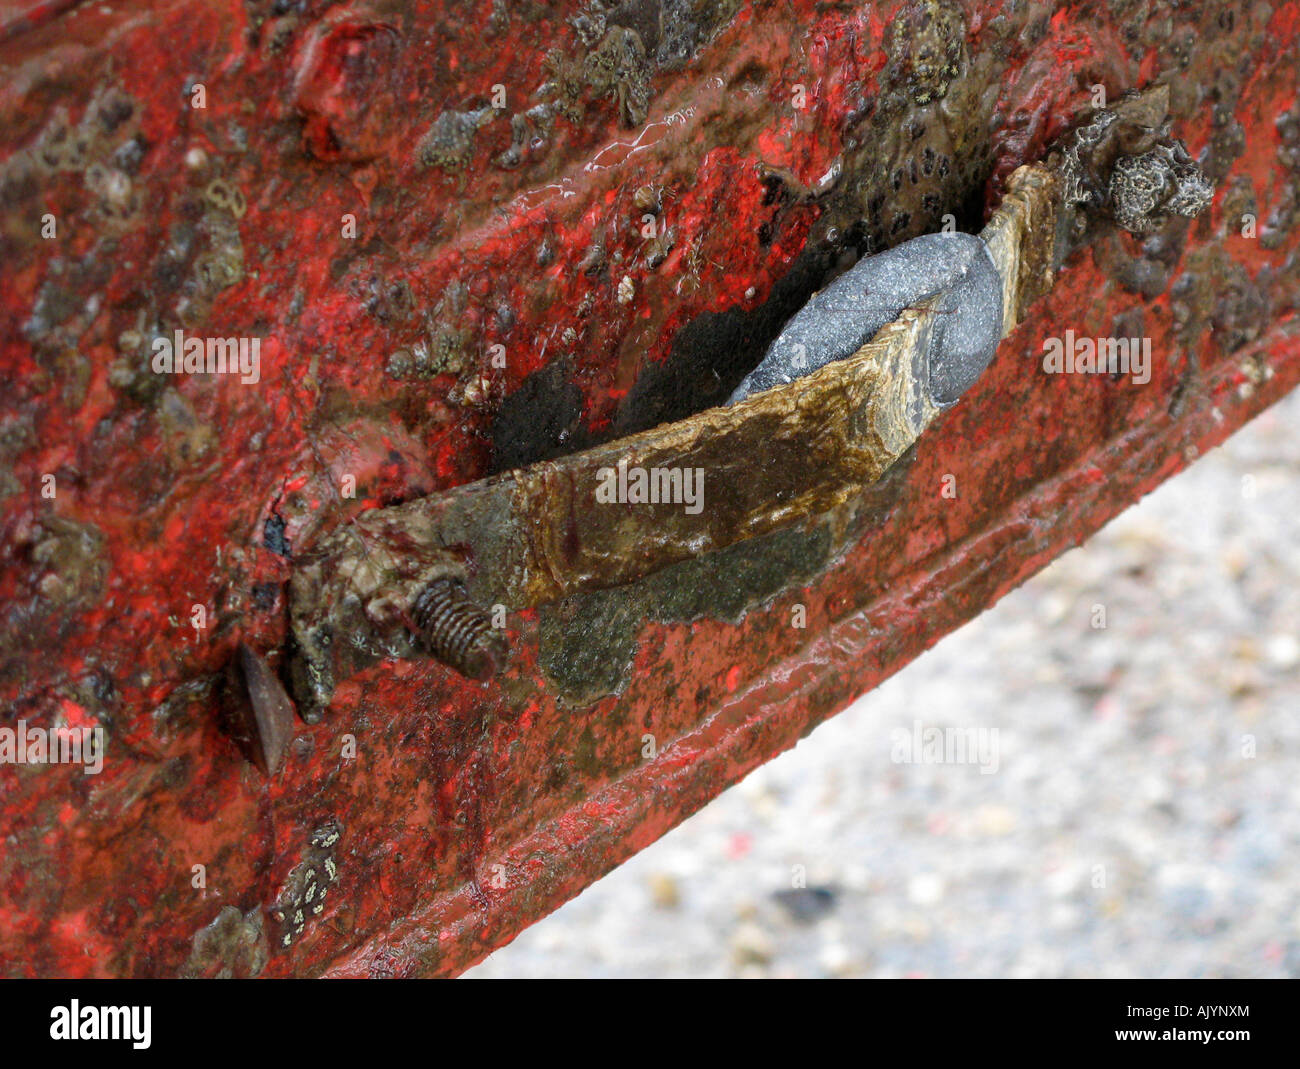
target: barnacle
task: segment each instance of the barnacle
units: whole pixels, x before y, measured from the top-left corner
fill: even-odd
[[[206,201],[216,208],[227,211],[237,219],[242,218],[246,210],[246,200],[243,193],[235,186],[220,178],[215,178],[205,187],[203,195]]]
[[[200,296],[210,296],[241,281],[244,273],[242,247],[236,247],[221,245],[202,255],[195,262],[194,275]]]

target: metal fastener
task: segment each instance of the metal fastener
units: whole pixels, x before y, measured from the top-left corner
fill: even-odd
[[[412,607],[412,615],[423,644],[431,654],[471,679],[485,680],[495,675],[505,661],[507,649],[504,637],[492,625],[489,616],[470,599],[461,583],[451,578],[439,578],[426,585],[415,598]]]

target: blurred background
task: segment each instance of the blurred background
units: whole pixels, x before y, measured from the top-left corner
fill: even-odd
[[[466,974],[472,977],[823,977],[1300,977],[1300,392],[1296,392],[995,606],[627,863]],[[997,771],[984,774],[978,764],[899,763],[897,745],[919,723],[924,728],[978,728],[996,745]]]

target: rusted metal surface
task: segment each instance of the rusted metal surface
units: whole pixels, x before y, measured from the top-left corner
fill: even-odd
[[[6,975],[409,975],[457,972],[591,882],[1048,562],[1300,381],[1296,312],[1300,150],[1296,2],[1201,10],[1158,4],[739,4],[630,4],[576,14],[566,5],[134,3],[0,8],[2,257],[0,452],[0,692],[6,724],[104,728],[104,769],[1,764],[0,962]],[[1217,187],[1213,206],[1193,222],[1174,216],[1144,239],[1099,224],[972,388],[881,481],[822,516],[674,564],[616,589],[584,589],[507,613],[508,663],[489,683],[474,682],[428,656],[385,660],[341,682],[319,724],[297,726],[276,775],[263,777],[229,729],[223,694],[241,641],[285,675],[290,581],[303,548],[352,526],[366,509],[400,505],[691,416],[721,402],[848,247],[871,252],[939,227],[945,213],[977,232],[1014,171],[1088,118],[1096,84],[1114,101],[1127,88],[1166,85],[1172,128]],[[1149,383],[1042,371],[1043,341],[1064,333],[1149,338],[1155,358]],[[179,329],[194,337],[260,338],[260,378],[153,373],[151,343]],[[758,474],[726,455],[736,495]]]

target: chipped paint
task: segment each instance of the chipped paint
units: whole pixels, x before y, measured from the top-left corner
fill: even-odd
[[[885,32],[919,18],[924,5],[724,4],[709,26],[681,33],[691,2],[661,4],[656,45],[651,20],[627,18],[651,62],[644,125],[629,128],[617,92],[557,80],[551,53],[578,66],[611,30],[565,4],[373,3],[354,22],[396,26],[391,63],[377,34],[372,57],[299,83],[299,59],[358,7],[186,0],[168,5],[81,5],[6,22],[0,43],[0,208],[0,359],[10,385],[0,406],[0,710],[112,727],[103,774],[0,766],[12,834],[0,855],[0,960],[17,975],[175,975],[226,903],[245,916],[274,902],[324,811],[347,825],[341,883],[287,951],[270,940],[263,976],[452,974],[500,945],[1071,546],[1300,381],[1297,363],[1297,7],[1268,0],[1243,11],[1162,3],[1061,7],[960,0],[964,51],[951,78]],[[262,778],[221,726],[222,678],[238,643],[288,652],[288,591],[299,551],[349,519],[681,420],[725,399],[795,310],[852,258],[933,228],[933,211],[977,231],[1017,170],[1090,115],[1095,84],[1114,101],[1127,89],[1166,85],[1174,133],[1220,191],[1207,213],[1141,237],[1105,225],[1064,263],[1060,282],[1003,344],[988,371],[895,469],[893,509],[843,542],[788,545],[792,587],[744,586],[744,609],[695,584],[691,562],[675,565],[682,608],[599,629],[588,652],[577,621],[555,633],[583,666],[561,690],[538,663],[543,608],[507,613],[511,661],[493,682],[470,681],[431,659],[383,661],[348,678],[323,721],[300,728],[275,779]],[[1151,383],[1139,389],[1034,374],[1043,337],[1067,326],[1090,336],[1132,333],[1136,319],[1156,354]],[[201,376],[165,383],[147,371],[150,340],[176,331],[263,338],[263,382],[254,389]],[[459,169],[420,166],[418,146],[441,114],[491,107],[494,84],[507,86],[506,108],[475,132]],[[633,195],[646,184],[662,191],[659,233],[676,235],[668,250],[650,248]],[[603,647],[632,660],[603,697],[593,657]],[[202,196],[215,178],[244,194],[242,218]],[[606,145],[634,142],[658,123],[636,152],[588,171]],[[746,572],[740,552],[699,581],[735,584]],[[89,537],[59,538],[43,560],[32,551],[66,520]],[[390,375],[388,357],[404,348],[412,374]],[[185,625],[195,602],[208,608],[206,631]],[[190,886],[193,865],[207,866],[208,892]],[[936,491],[946,474],[963,488],[951,501]],[[196,83],[207,85],[206,109],[189,104]],[[1259,236],[1242,235],[1252,197]],[[647,732],[662,758],[641,757]]]

